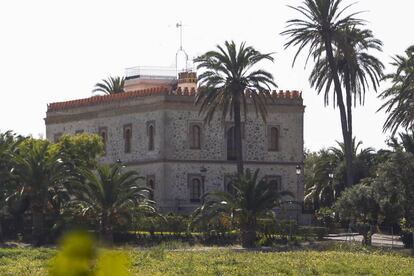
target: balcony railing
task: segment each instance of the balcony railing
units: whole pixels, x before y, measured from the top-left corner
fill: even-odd
[[[126,68],[125,73],[127,78],[136,78],[157,79],[170,79],[172,80],[177,78],[177,73],[175,68],[169,67],[162,67],[142,66],[137,66],[135,67]]]

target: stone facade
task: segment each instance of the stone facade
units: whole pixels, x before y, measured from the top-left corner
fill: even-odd
[[[152,185],[154,189],[154,196],[160,209],[166,211],[189,212],[201,203],[195,198],[199,192],[193,188],[200,183],[200,193],[226,189],[225,183],[236,170],[235,160],[228,160],[230,155],[227,148],[232,143],[229,130],[232,126],[232,120],[222,121],[218,115],[208,124],[203,124],[203,119],[199,114],[198,107],[194,105],[195,87],[190,85],[188,89],[183,82],[176,85],[167,85],[149,89],[147,80],[145,88],[133,90],[130,85],[128,91],[118,95],[100,96],[67,102],[49,104],[46,119],[46,139],[53,140],[62,134],[74,134],[78,132],[98,133],[105,136],[106,154],[99,160],[104,163],[112,163],[119,159],[130,169],[137,170],[147,179],[147,184]],[[296,165],[303,165],[303,122],[304,108],[301,96],[297,91],[273,93],[275,103],[269,103],[267,108],[268,112],[266,123],[254,113],[254,108],[250,107],[246,121],[243,121],[243,146],[245,167],[253,169],[259,168],[261,176],[265,176],[270,180],[275,178],[279,189],[292,191],[298,201],[303,201],[303,185],[302,175],[296,175]],[[270,137],[276,133],[277,142]],[[277,143],[276,148],[272,148],[272,143]],[[205,173],[200,171],[201,168],[207,169]]]

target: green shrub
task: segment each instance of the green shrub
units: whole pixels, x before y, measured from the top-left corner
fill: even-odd
[[[335,217],[334,212],[331,208],[325,207],[323,207],[316,211],[315,215],[317,223],[321,226],[330,229],[334,228],[335,222]]]
[[[276,234],[277,224],[276,220],[268,218],[266,219],[258,219],[257,222],[258,231],[264,234]]]
[[[322,240],[329,232],[327,228],[326,227],[314,226],[301,226],[299,229],[299,234],[305,238],[306,239],[309,237],[314,237],[318,239],[318,240]]]
[[[136,220],[132,230],[133,231],[146,231],[151,233],[160,232],[166,232],[179,233],[186,232],[189,221],[188,216],[180,215],[171,213],[164,217],[159,216],[153,217],[141,217]]]
[[[414,236],[414,227],[409,227],[409,225],[407,221],[403,218],[400,222],[401,232],[400,236],[403,243],[406,248],[413,248]]]

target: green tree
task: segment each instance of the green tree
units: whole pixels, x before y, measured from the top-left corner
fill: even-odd
[[[39,245],[45,242],[45,237],[44,220],[49,196],[48,195],[50,188],[55,186],[62,185],[65,180],[67,175],[67,171],[59,153],[50,151],[50,143],[47,141],[28,138],[19,145],[19,153],[14,156],[14,170],[13,172],[18,179],[20,185],[19,194],[28,196],[30,202],[30,206],[32,214],[32,237],[34,245]]]
[[[322,207],[331,207],[335,201],[346,187],[346,161],[344,143],[337,142],[338,147],[331,147],[327,150],[322,150],[317,153],[309,153],[305,155],[305,202],[312,203],[316,210]],[[372,176],[375,172],[375,156],[374,149],[370,147],[361,149],[362,143],[360,140],[357,144],[354,136],[352,143],[354,181],[358,182],[364,178]]]
[[[414,132],[408,132],[406,133],[399,133],[399,139],[394,136],[392,136],[388,142],[388,146],[392,147],[395,151],[403,151],[408,152],[414,154]]]
[[[210,122],[213,116],[217,111],[221,110],[221,115],[223,120],[228,116],[234,119],[234,128],[237,169],[239,175],[243,174],[243,168],[241,118],[242,111],[246,120],[249,103],[253,104],[257,115],[259,112],[264,121],[266,117],[266,105],[267,99],[272,99],[270,94],[271,86],[276,86],[273,80],[273,76],[266,71],[260,69],[256,70],[251,70],[260,62],[265,60],[274,61],[270,54],[262,54],[250,46],[246,47],[245,43],[241,43],[237,48],[236,43],[226,41],[223,46],[217,46],[218,51],[210,51],[196,58],[197,69],[206,70],[198,77],[200,86],[196,97],[195,104],[200,105],[200,112],[205,114],[205,121]]]
[[[96,83],[93,92],[100,92],[105,94],[106,95],[115,94],[124,92],[124,88],[125,78],[123,77],[118,77],[120,76],[114,77],[111,76],[107,79],[103,79],[102,82]]]
[[[64,135],[60,137],[58,142],[50,145],[50,151],[54,154],[60,154],[62,163],[64,163],[68,178],[81,177],[78,173],[80,169],[87,168],[95,168],[97,161],[96,157],[101,155],[103,152],[103,144],[102,139],[98,134],[81,133],[83,134],[69,135]],[[67,224],[72,224],[75,217],[70,208],[66,208],[71,196],[66,185],[54,185],[48,189],[48,193],[49,197],[48,202],[48,212],[53,220],[53,225],[50,233],[58,236]]]
[[[102,140],[100,136],[96,134],[82,133],[83,134],[69,135],[63,135],[56,144],[51,145],[51,149],[54,153],[58,153],[61,155],[64,162],[69,165],[70,164],[72,169],[88,167],[89,168],[94,168],[97,163],[96,157],[102,155],[104,150],[104,146]]]
[[[397,224],[400,218],[405,218],[408,223],[412,226],[414,226],[414,184],[412,180],[414,177],[414,155],[409,152],[405,152],[398,150],[390,154],[389,153],[387,160],[378,166],[376,173],[376,177],[372,180],[372,184],[375,188],[377,200],[379,204],[385,221],[391,224]]]
[[[364,178],[371,176],[374,165],[375,153],[374,149],[370,147],[364,148],[360,147],[364,144],[360,141],[356,142],[355,136],[352,140],[351,149],[352,154],[354,179],[355,183],[357,183]],[[335,170],[335,181],[337,181],[339,186],[339,192],[343,190],[347,187],[346,182],[346,156],[344,144],[345,143],[337,142],[338,147],[332,147],[328,149],[333,153],[335,161],[334,162],[336,167]]]
[[[382,77],[383,64],[375,57],[369,54],[369,50],[375,50],[382,51],[382,42],[374,38],[370,30],[361,30],[353,27],[342,30],[342,36],[338,36],[334,49],[334,55],[336,60],[338,71],[342,85],[345,90],[346,98],[347,129],[349,137],[353,137],[352,118],[352,105],[356,106],[356,103],[364,104],[366,91],[371,85],[376,92],[379,81]],[[318,59],[311,73],[310,80],[312,87],[315,87],[319,93],[324,90],[325,104],[329,104],[329,96],[333,80],[332,75],[326,57]],[[353,180],[356,184],[358,181],[352,166]],[[354,140],[352,140],[351,150],[354,148]],[[356,155],[353,153],[352,158]]]
[[[23,139],[23,137],[17,136],[12,131],[8,131],[4,133],[0,133],[0,186],[2,190],[1,195],[4,195],[9,186],[14,183],[12,175],[13,161],[13,154],[15,154],[19,144]]]
[[[392,86],[380,94],[379,98],[386,101],[378,110],[384,110],[388,115],[383,127],[384,132],[390,130],[393,136],[400,126],[408,130],[414,130],[414,114],[413,110],[414,100],[414,44],[406,49],[406,56],[398,55],[394,57],[394,61],[390,64],[396,67],[396,72],[386,75],[385,79],[391,81]]]
[[[385,66],[375,57],[370,55],[368,51],[373,50],[382,51],[382,42],[373,37],[372,31],[366,29],[362,30],[354,27],[348,28],[342,31],[342,36],[338,36],[334,49],[334,54],[343,88],[345,88],[346,96],[347,113],[349,117],[348,122],[349,133],[352,135],[352,105],[360,104],[364,104],[366,90],[372,85],[374,91],[377,91],[378,84],[383,75],[382,71]],[[330,68],[325,55],[317,60],[309,78],[311,85],[317,89],[318,93],[324,92],[325,105],[329,104],[329,95],[331,90],[333,79]]]
[[[337,193],[336,184],[329,176],[334,173],[335,163],[335,159],[332,153],[329,150],[323,149],[318,152],[308,153],[305,154],[305,167],[304,171],[305,175],[304,200],[306,204],[311,204],[315,210],[319,210],[322,207],[330,207],[336,198]]]
[[[378,222],[379,206],[375,198],[373,187],[365,183],[360,183],[346,189],[338,199],[335,204],[335,209],[339,214],[340,218],[343,220],[350,220],[359,233],[364,237],[362,243],[366,245],[370,245],[372,236],[374,234],[375,228]]]
[[[361,60],[362,56],[358,56],[358,51],[357,46],[365,46],[361,48],[366,50],[367,46],[363,44],[371,40],[371,45],[377,47],[379,45],[377,40],[373,41],[370,31],[363,31],[366,37],[362,36],[358,27],[363,25],[363,21],[355,17],[355,13],[345,16],[344,14],[350,6],[341,9],[342,0],[304,0],[302,6],[296,7],[289,6],[306,18],[302,19],[294,19],[287,21],[287,30],[281,33],[290,37],[284,47],[298,46],[298,50],[294,58],[293,63],[294,64],[298,55],[309,45],[309,52],[307,60],[312,56],[316,62],[315,70],[311,78],[311,84],[315,85],[317,89],[321,90],[325,83],[328,89],[334,83],[334,97],[340,113],[342,133],[346,155],[347,186],[351,186],[354,182],[352,168],[352,126],[351,101],[350,92],[347,96],[347,102],[344,101],[343,86],[341,79],[345,80],[345,87],[349,86],[349,91],[355,93],[355,95],[361,91],[365,91],[366,75],[369,75],[374,85],[377,81],[377,76],[371,73],[377,73],[377,67],[372,67],[372,63],[378,65],[378,60],[369,59],[369,66],[359,63],[357,59]],[[358,41],[350,35],[351,29],[360,34]],[[316,71],[318,67],[325,67],[325,72],[321,71]],[[316,82],[312,84],[312,78]],[[326,64],[321,63],[324,59]]]
[[[84,177],[71,183],[70,192],[75,198],[71,203],[72,206],[79,209],[83,215],[90,215],[98,220],[99,228],[101,239],[111,243],[113,242],[113,227],[119,220],[124,219],[132,220],[131,216],[134,215],[135,211],[139,211],[156,214],[156,210],[153,206],[154,202],[147,199],[149,190],[138,183],[141,178],[136,171],[122,171],[122,167],[118,164],[112,165],[98,165],[96,174],[92,169],[84,169],[79,172]]]
[[[270,182],[265,181],[265,179],[258,181],[259,169],[252,173],[247,168],[245,173],[234,179],[230,184],[234,192],[216,192],[206,195],[207,201],[200,207],[195,210],[192,216],[193,224],[203,221],[210,220],[219,216],[223,215],[231,217],[239,224],[240,228],[242,244],[243,247],[253,247],[256,239],[257,223],[257,218],[263,216],[272,211],[275,207],[279,206],[284,196],[293,196],[290,192],[283,191],[279,192],[275,186]]]
[[[8,197],[9,204],[9,210],[17,216],[24,212],[27,206],[31,209],[33,228],[32,236],[34,244],[39,245],[45,241],[46,232],[44,227],[45,221],[45,215],[52,213],[55,224],[62,218],[62,212],[65,205],[70,199],[66,186],[67,182],[70,178],[76,177],[79,170],[85,167],[92,167],[95,163],[95,157],[102,152],[103,146],[99,136],[87,134],[73,136],[65,135],[55,144],[42,140],[30,138],[23,141],[19,144],[17,149],[12,156],[13,162],[13,172],[12,176],[16,179],[17,187],[12,195]]]
[[[3,238],[2,223],[3,218],[6,213],[7,207],[7,199],[10,195],[14,193],[17,187],[17,183],[12,173],[13,169],[13,155],[16,151],[19,143],[23,140],[23,137],[18,136],[11,131],[8,131],[4,133],[0,133],[0,243]]]
[[[2,188],[5,188],[8,184],[12,182],[12,175],[11,171],[13,167],[13,156],[16,152],[18,148],[19,143],[25,138],[17,135],[11,131],[8,131],[4,133],[0,133],[0,184]]]

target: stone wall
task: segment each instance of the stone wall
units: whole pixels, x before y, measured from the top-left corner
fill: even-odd
[[[253,113],[249,113],[246,122],[243,122],[244,126],[243,148],[244,152],[244,159],[248,161],[291,162],[295,162],[299,163],[303,161],[303,112],[282,113],[273,112],[268,115],[266,123],[260,118]],[[165,114],[165,142],[166,158],[170,159],[193,160],[226,160],[226,128],[233,123],[229,120],[224,122],[217,116],[212,120],[210,124],[205,124],[202,129],[202,146],[201,150],[190,149],[189,136],[190,123],[198,123],[203,124],[203,118],[198,115],[198,111],[181,110],[168,110]],[[268,131],[270,126],[277,126],[280,130],[280,149],[277,151],[269,151],[268,145],[269,135]]]
[[[187,212],[199,204],[189,202],[188,175],[198,175],[202,166],[207,169],[205,180],[205,192],[224,189],[224,176],[236,172],[235,162],[227,161],[226,140],[226,129],[233,124],[230,119],[223,121],[217,115],[210,123],[203,125],[203,118],[199,116],[198,107],[193,105],[194,96],[177,96],[163,95],[137,98],[126,101],[90,106],[71,108],[67,110],[49,111],[46,118],[46,138],[53,141],[55,134],[74,134],[80,130],[91,133],[97,133],[100,127],[107,127],[106,155],[100,159],[105,163],[112,163],[119,159],[127,165],[127,169],[136,169],[144,176],[155,176],[155,199],[163,210]],[[296,186],[303,181],[295,175],[295,166],[303,163],[303,114],[304,108],[300,99],[269,105],[266,123],[253,112],[249,112],[246,121],[243,121],[244,129],[243,146],[246,168],[259,169],[262,176],[270,175],[281,176],[282,189],[291,191],[299,201],[303,199],[303,185]],[[201,149],[191,149],[189,141],[190,124],[202,124]],[[279,151],[269,151],[268,145],[269,137],[269,129],[272,125],[280,130]],[[131,153],[124,153],[124,125],[130,125],[132,128]],[[148,150],[148,135],[147,130],[149,122],[155,126],[154,150]]]

